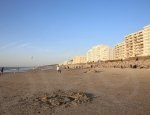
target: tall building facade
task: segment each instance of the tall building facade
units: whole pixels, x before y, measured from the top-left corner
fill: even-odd
[[[87,61],[86,56],[75,56],[73,59],[72,65],[73,64],[79,64],[86,63],[86,59]]]
[[[126,56],[127,58],[131,57],[142,56],[149,56],[150,54],[150,25],[146,26],[141,30],[137,32],[131,34],[125,37],[126,49]]]
[[[126,54],[125,56],[126,51],[125,42],[120,42],[122,43],[117,44],[114,49],[114,59],[125,59],[126,58]]]
[[[143,43],[143,31],[142,30],[131,34],[130,34],[127,36],[125,38],[126,54],[126,57],[129,58],[130,57],[143,56],[144,51],[143,53],[143,46],[144,48]]]
[[[150,55],[150,25],[146,26],[145,25],[143,32],[143,37],[144,49],[143,48],[144,52],[144,56]]]
[[[114,49],[114,55],[115,59],[123,59],[131,57],[145,56],[149,56],[150,54],[150,25],[149,25],[147,26],[146,26],[141,30],[130,34],[126,36],[125,37],[125,41],[124,41],[121,43],[116,45]]]
[[[94,60],[94,62],[98,61],[102,61],[111,60],[113,57],[113,49],[106,45],[99,45],[92,47],[87,53],[87,62],[93,62]]]

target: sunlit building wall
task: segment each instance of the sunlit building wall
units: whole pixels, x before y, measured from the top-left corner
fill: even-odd
[[[113,58],[113,49],[106,45],[99,45],[92,47],[87,53],[87,62],[92,62],[95,61],[93,62],[101,61],[112,60]]]
[[[73,64],[80,64],[88,62],[87,61],[86,56],[75,56],[73,59]]]
[[[150,25],[146,26],[145,25],[143,32],[143,36],[144,50],[144,56],[146,56],[150,55]]]
[[[126,57],[126,51],[125,42],[120,42],[122,43],[117,44],[114,49],[114,59],[125,59]]]
[[[126,51],[126,57],[129,58],[130,57],[143,56],[143,31],[142,30],[134,33],[132,33],[130,34],[125,37],[125,41]]]

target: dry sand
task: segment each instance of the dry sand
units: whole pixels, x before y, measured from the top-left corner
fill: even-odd
[[[110,69],[100,69],[97,71],[89,71],[85,69],[65,70],[60,74],[53,70],[21,73],[11,74],[5,74],[2,76],[0,76],[0,115],[32,115],[38,114],[45,115],[49,114],[58,115],[149,115],[150,113],[150,70],[142,69],[116,69],[118,68]],[[68,107],[59,107],[52,109],[46,107],[38,106],[33,102],[33,98],[41,94],[48,93],[58,90],[59,89],[64,90],[77,90],[88,93],[93,95],[93,100],[89,103],[85,103],[76,105],[72,105]]]

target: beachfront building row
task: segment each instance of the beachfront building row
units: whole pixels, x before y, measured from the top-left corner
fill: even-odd
[[[114,49],[114,59],[124,59],[132,57],[145,56],[149,56],[150,54],[150,24],[149,26],[145,26],[142,30],[132,33],[126,36],[125,35],[125,40],[122,42],[116,45]]]
[[[72,58],[74,59],[67,61],[66,62],[65,60],[64,65],[76,64],[80,64],[90,62],[104,61],[109,60],[113,60],[113,48],[110,47],[106,45],[98,45],[93,47],[87,52],[86,56],[76,56]]]
[[[93,47],[87,52],[86,56],[76,56],[72,58],[74,59],[67,61],[66,62],[65,60],[64,65],[76,64],[80,64],[90,62],[104,61],[109,60],[113,60],[113,48],[110,47],[106,45],[98,45]]]
[[[91,48],[86,54],[86,56],[78,56],[74,57],[71,61],[66,61],[65,64],[77,64],[91,62],[104,61],[108,60],[125,59],[132,57],[145,56],[150,56],[150,25],[146,26],[141,30],[130,34],[126,36],[124,41],[118,44],[113,48],[110,47],[106,45],[98,45]]]
[[[63,65],[67,65],[76,64],[80,64],[88,62],[86,60],[86,56],[76,56],[74,57],[70,60],[64,62]]]
[[[87,59],[87,62],[94,62],[101,61],[112,60],[113,58],[113,49],[110,47],[106,45],[98,45],[93,47],[89,50],[88,51],[86,55]]]

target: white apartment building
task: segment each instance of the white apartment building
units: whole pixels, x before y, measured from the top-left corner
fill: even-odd
[[[144,30],[137,31],[139,32],[132,33],[125,37],[126,51],[126,56],[127,58],[131,57],[142,56],[149,56],[150,54],[150,25],[146,26],[142,29]]]
[[[87,53],[87,62],[91,62],[94,61],[95,62],[101,60],[102,61],[111,60],[113,57],[113,49],[106,45],[99,45],[92,47]]]
[[[142,30],[128,35],[125,37],[126,54],[126,57],[129,58],[130,57],[143,56],[143,31]]]
[[[109,56],[110,56],[109,60],[114,60],[114,48],[110,48],[109,52]]]
[[[125,53],[126,54],[125,42],[120,42],[122,43],[117,44],[114,49],[114,59],[125,59],[126,57]]]
[[[150,54],[150,25],[149,25],[147,26],[146,26],[141,30],[130,34],[126,36],[125,37],[125,41],[124,41],[121,43],[116,45],[114,49],[114,55],[115,59],[123,59],[131,57],[142,56],[149,56]]]
[[[87,59],[86,60],[86,56],[75,56],[73,59],[72,65],[73,64],[79,64],[86,63]]]
[[[144,56],[146,56],[150,55],[150,25],[146,26],[145,25],[143,32],[143,37],[144,49],[143,48],[144,52]]]

